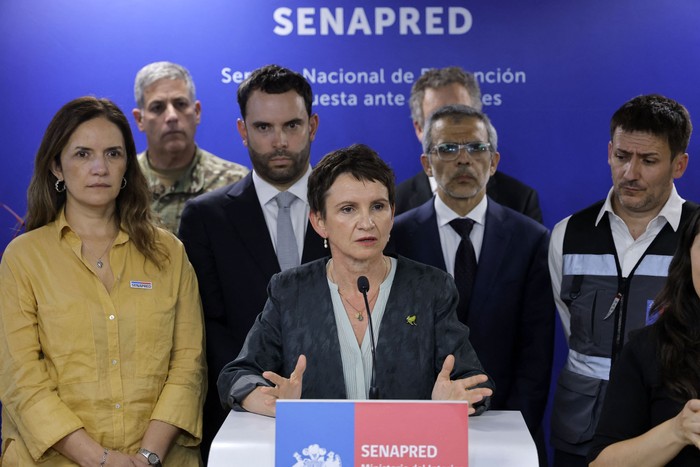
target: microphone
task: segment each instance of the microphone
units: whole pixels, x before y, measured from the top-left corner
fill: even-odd
[[[369,279],[365,276],[360,276],[357,280],[358,289],[363,296],[366,308],[370,333],[370,338],[372,357],[372,368],[369,392],[369,398],[374,400],[379,399],[378,389],[376,386],[376,350],[371,313],[367,295],[370,288]]]

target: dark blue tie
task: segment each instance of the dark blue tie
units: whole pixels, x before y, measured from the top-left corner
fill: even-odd
[[[468,316],[469,307],[476,270],[477,264],[474,248],[469,236],[474,224],[473,219],[461,219],[457,218],[449,222],[450,226],[460,235],[461,241],[458,247],[455,258],[454,277],[455,281],[460,297],[457,312],[460,321],[466,324]]]

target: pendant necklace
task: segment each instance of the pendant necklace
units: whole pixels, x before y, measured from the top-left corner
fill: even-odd
[[[358,321],[364,321],[364,314],[362,310],[354,306],[342,293],[338,286],[338,293],[340,296],[342,301],[348,305],[356,312],[355,317]],[[372,303],[377,297],[381,287],[377,287],[374,296],[368,299],[368,303]],[[337,283],[334,279],[332,270],[329,266],[329,275],[332,282]],[[382,281],[386,279],[389,269],[385,258],[385,263],[386,271],[384,277]]]
[[[355,316],[358,321],[363,321],[364,319],[364,315],[361,309],[356,308],[353,304],[349,302],[349,300],[345,297],[343,295],[338,288],[338,292],[342,300],[346,303],[354,310],[355,310],[356,314]],[[378,294],[378,290],[375,294],[375,296],[368,300],[368,303],[372,303],[376,298]]]
[[[95,262],[97,269],[102,269],[104,265],[103,260],[102,262],[102,257],[109,251],[113,244],[116,239],[116,234],[115,236],[104,251],[97,259],[96,264]],[[86,250],[88,250],[89,252],[89,250],[86,246]]]

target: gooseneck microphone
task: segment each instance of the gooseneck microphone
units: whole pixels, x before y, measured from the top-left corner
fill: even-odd
[[[370,288],[369,279],[365,276],[360,276],[357,280],[358,289],[363,296],[366,308],[370,333],[370,338],[372,357],[372,367],[369,394],[369,399],[379,399],[378,389],[376,386],[376,350],[371,313],[367,294]]]

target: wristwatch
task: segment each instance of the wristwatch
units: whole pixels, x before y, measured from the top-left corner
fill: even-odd
[[[138,453],[145,457],[149,465],[152,465],[158,467],[162,467],[161,461],[158,455],[155,453],[143,448],[139,448]]]

